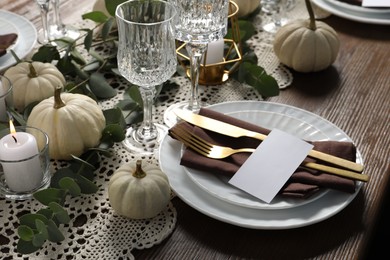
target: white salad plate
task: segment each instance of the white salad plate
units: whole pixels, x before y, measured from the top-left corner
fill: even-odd
[[[372,8],[364,7],[353,5],[335,0],[312,0],[314,4],[323,9],[337,16],[354,21],[373,24],[390,25],[390,8]]]
[[[13,13],[4,10],[0,10],[0,35],[12,33],[17,33],[18,37],[15,43],[10,47],[16,54],[20,59],[24,58],[31,52],[35,45],[37,40],[37,33],[36,29],[32,23],[28,20],[23,17]],[[6,54],[0,57],[0,71],[2,71],[16,63],[16,61],[9,50]]]
[[[242,196],[234,198],[237,194],[228,188],[224,180],[216,177],[211,173],[209,179],[200,179],[191,174],[189,170],[179,164],[182,152],[182,143],[166,135],[160,146],[159,159],[161,169],[168,176],[171,187],[178,197],[195,209],[211,217],[230,224],[256,229],[282,229],[295,228],[310,225],[326,219],[336,214],[346,207],[355,197],[362,186],[362,182],[357,182],[356,190],[353,194],[327,189],[306,202],[298,202],[298,200],[278,198],[268,205],[248,195],[244,200]],[[210,106],[209,108],[255,124],[259,124],[270,129],[277,128],[308,140],[319,140],[352,141],[342,130],[328,121],[310,112],[294,107],[270,102],[254,101],[239,101],[222,103]],[[362,163],[361,153],[357,152],[357,162]],[[226,198],[222,198],[218,192],[226,192]]]

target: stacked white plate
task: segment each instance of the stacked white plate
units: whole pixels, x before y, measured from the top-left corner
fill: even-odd
[[[32,50],[36,43],[37,37],[37,32],[33,24],[28,20],[23,17],[13,13],[4,10],[0,10],[0,35],[12,33],[17,33],[18,37],[14,45],[9,48],[6,54],[0,57],[0,71],[4,70],[10,66],[16,63],[16,61],[10,52],[11,48],[21,60],[22,59],[29,54]]]
[[[284,229],[300,227],[313,224],[329,218],[344,209],[355,197],[362,185],[361,181],[357,183],[356,193],[351,194],[328,189],[323,190],[307,200],[277,197],[269,204],[261,201],[230,185],[227,178],[212,172],[203,172],[181,166],[180,161],[183,147],[181,143],[166,135],[160,147],[159,158],[161,169],[168,175],[171,187],[179,198],[197,210],[211,217],[234,225],[257,229]],[[342,130],[328,121],[310,112],[297,108],[277,103],[256,101],[239,101],[213,105],[209,108],[249,122],[257,124],[270,129],[277,128],[307,140],[321,140],[352,141]],[[357,157],[357,163],[363,163],[359,151]]]
[[[312,2],[321,8],[335,15],[351,20],[366,23],[388,25],[390,25],[390,8],[372,8],[349,4],[341,1],[335,0],[312,0]]]

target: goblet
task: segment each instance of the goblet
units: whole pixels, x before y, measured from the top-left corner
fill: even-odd
[[[76,29],[70,26],[63,24],[61,17],[60,8],[60,0],[52,0],[53,8],[53,16],[54,24],[50,25],[49,34],[50,32],[50,38],[56,39],[66,37],[73,39],[77,39],[77,38],[80,34],[80,32]]]
[[[160,85],[170,78],[176,72],[177,61],[174,32],[172,23],[176,13],[175,7],[171,4],[162,0],[132,0],[118,5],[116,12],[116,16],[118,25],[119,43],[117,56],[119,73],[130,82],[139,87],[143,100],[143,122],[139,125],[128,128],[124,142],[124,146],[131,152],[139,154],[153,154],[167,130],[166,126],[153,123],[152,118],[152,112],[153,102],[156,91],[156,86]]]
[[[268,6],[269,10],[269,11],[272,15],[272,20],[271,22],[266,24],[262,27],[264,31],[271,33],[276,33],[278,29],[287,23],[287,18],[285,17],[286,13],[286,9],[288,4],[288,0],[275,0],[271,2],[270,1]]]
[[[42,24],[42,30],[39,31],[39,33],[38,42],[42,44],[48,44],[50,40],[49,37],[49,33],[48,14],[49,10],[50,0],[35,0],[38,5],[40,9],[41,18]]]
[[[168,0],[176,7],[178,14],[175,18],[175,29],[176,39],[186,43],[186,49],[190,58],[190,69],[191,91],[190,100],[172,105],[168,107],[164,114],[164,123],[170,127],[174,125],[177,121],[177,117],[174,113],[174,109],[187,109],[194,112],[198,111],[202,106],[198,96],[198,85],[200,64],[204,54],[207,49],[208,43],[220,40],[226,35],[227,29],[228,14],[229,0],[195,0],[191,1],[175,0]]]

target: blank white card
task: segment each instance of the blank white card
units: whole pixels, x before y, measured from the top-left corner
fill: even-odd
[[[270,203],[308,154],[313,147],[313,145],[280,130],[274,129],[245,162],[230,180],[229,183],[246,192],[268,203]]]

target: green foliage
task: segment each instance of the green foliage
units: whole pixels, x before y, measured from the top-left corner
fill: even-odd
[[[241,63],[237,70],[233,73],[232,77],[241,83],[245,83],[257,90],[264,98],[279,95],[279,86],[276,80],[272,76],[268,75],[262,66],[258,66],[258,59],[256,55],[252,49],[246,44],[246,41],[251,38],[254,34],[256,32],[252,22],[249,20],[238,20],[238,24],[240,29],[240,45],[242,52],[242,58]],[[232,38],[232,33],[230,28],[228,33],[227,38]]]
[[[30,254],[40,249],[46,241],[59,242],[65,240],[59,225],[69,224],[71,220],[66,209],[63,207],[67,198],[81,196],[97,192],[98,188],[94,182],[94,171],[98,168],[102,156],[111,157],[110,149],[115,143],[124,140],[126,126],[132,124],[140,122],[143,116],[143,104],[141,95],[137,86],[130,85],[122,100],[114,108],[103,111],[106,123],[99,146],[88,150],[82,155],[68,162],[68,166],[59,169],[52,175],[50,187],[34,193],[33,197],[45,206],[35,213],[28,213],[20,217],[20,224],[18,228],[19,241],[17,247],[18,252],[24,254]],[[116,6],[126,0],[104,0],[110,17],[99,11],[83,14],[82,18],[95,22],[96,26],[92,28],[79,28],[81,33],[78,39],[63,38],[55,40],[55,45],[42,45],[32,57],[32,61],[49,62],[55,64],[67,79],[65,91],[72,93],[78,93],[86,95],[96,100],[107,99],[113,97],[118,93],[105,78],[106,74],[118,74],[116,55],[117,41],[117,33],[113,26]],[[257,55],[244,43],[256,32],[251,21],[241,20],[239,22],[243,60],[232,77],[255,88],[262,96],[266,97],[278,95],[279,89],[276,80],[267,74],[258,64]],[[15,111],[11,111],[14,121],[20,125],[25,125],[29,114],[37,102],[26,107],[25,111],[21,114]],[[102,56],[94,50],[101,45],[112,49],[112,53]],[[158,94],[164,88],[178,87],[173,83],[169,81],[155,89]],[[12,53],[16,60],[20,62],[19,57]],[[0,124],[0,129],[8,127]],[[227,38],[231,37],[231,32],[228,32]],[[180,65],[177,71],[180,75]]]

